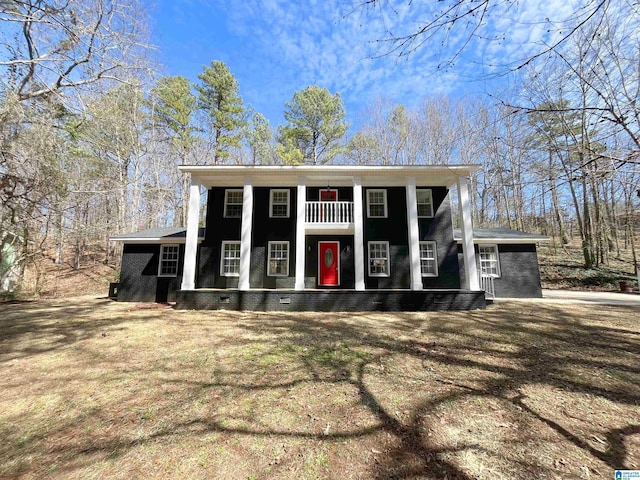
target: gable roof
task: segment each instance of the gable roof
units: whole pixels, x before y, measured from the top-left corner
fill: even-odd
[[[186,228],[182,227],[156,227],[150,229],[118,235],[110,237],[110,240],[115,241],[121,241],[125,243],[185,243],[186,239]],[[201,241],[204,237],[205,231],[205,227],[199,227],[198,237]]]
[[[473,237],[474,243],[510,243],[514,244],[523,243],[531,243],[544,242],[549,240],[548,236],[541,235],[503,228],[473,228]],[[458,243],[462,243],[462,236],[461,229],[454,229],[453,234],[454,238]]]

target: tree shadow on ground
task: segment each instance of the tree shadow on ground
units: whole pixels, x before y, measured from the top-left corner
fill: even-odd
[[[20,327],[12,324],[19,312],[0,322],[3,331],[0,342],[9,358],[25,358],[67,346],[86,350],[75,377],[63,371],[42,381],[53,388],[61,382],[86,382],[81,373],[109,361],[111,385],[127,384],[117,398],[100,401],[88,417],[79,415],[31,438],[30,449],[35,454],[47,445],[47,455],[67,458],[75,470],[104,458],[163,441],[175,446],[176,438],[212,436],[241,438],[243,443],[296,441],[299,449],[336,448],[346,442],[359,456],[359,478],[431,478],[466,479],[488,477],[489,468],[463,459],[489,458],[503,463],[493,471],[497,478],[550,478],[576,475],[574,463],[571,471],[538,455],[541,443],[555,442],[575,457],[583,456],[596,475],[607,478],[604,469],[637,468],[638,456],[629,450],[629,440],[640,433],[640,425],[627,419],[640,405],[640,331],[622,317],[637,317],[637,309],[618,307],[614,318],[605,310],[581,308],[569,315],[562,306],[501,304],[482,311],[447,313],[328,313],[324,314],[150,311],[145,317],[149,329],[159,328],[157,345],[134,344],[134,350],[149,349],[151,360],[126,362],[126,350],[93,360],[85,340],[109,330],[119,343],[129,332],[119,332],[121,318],[86,321],[93,309],[106,307],[101,303],[89,306],[45,308],[34,305]],[[575,422],[561,409],[583,404],[602,405],[627,412],[619,421],[585,409],[573,412]],[[263,468],[271,479],[291,475],[285,468],[296,461],[291,452],[287,458]],[[488,417],[487,434],[472,422]],[[336,469],[323,476],[337,478],[349,470]],[[190,335],[200,335],[196,346],[185,342]],[[592,414],[599,429],[588,429]],[[79,429],[86,432],[70,439],[70,432]],[[528,448],[533,454],[510,454]]]
[[[124,316],[99,316],[103,308],[113,303],[110,299],[104,297],[78,303],[77,299],[62,299],[5,303],[0,306],[0,364],[18,358],[55,351],[107,332],[114,332],[120,323],[129,320]],[[135,304],[130,304],[131,311],[139,307]]]

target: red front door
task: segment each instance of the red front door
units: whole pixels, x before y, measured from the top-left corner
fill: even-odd
[[[339,276],[340,272],[339,265],[339,242],[335,241],[323,241],[318,243],[319,271],[319,286],[339,286]]]
[[[329,189],[325,190],[320,190],[320,201],[330,201],[334,202],[337,201],[337,190],[333,189]]]

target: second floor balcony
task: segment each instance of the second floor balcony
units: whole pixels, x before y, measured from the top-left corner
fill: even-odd
[[[320,230],[333,229],[352,230],[354,223],[354,206],[353,202],[341,201],[307,201],[305,207],[305,219],[307,230],[314,229]]]

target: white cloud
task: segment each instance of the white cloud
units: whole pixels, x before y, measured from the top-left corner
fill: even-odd
[[[483,89],[471,84],[469,80],[495,73],[504,65],[516,65],[542,45],[558,39],[570,16],[582,2],[578,0],[528,0],[524,2],[495,3],[489,17],[485,19],[481,33],[486,38],[504,37],[503,41],[482,40],[474,37],[468,42],[470,30],[454,29],[445,36],[442,31],[410,56],[399,58],[395,55],[384,55],[393,44],[379,40],[395,35],[404,35],[415,31],[424,19],[433,17],[432,9],[448,2],[421,2],[406,0],[389,0],[372,7],[353,7],[359,3],[352,0],[318,0],[299,2],[288,0],[245,0],[241,1],[209,0],[226,13],[227,29],[244,44],[241,53],[249,57],[241,59],[253,70],[244,77],[236,71],[245,99],[257,106],[266,102],[282,107],[295,91],[314,83],[341,94],[353,114],[381,94],[397,102],[412,105],[424,96]],[[437,68],[464,46],[464,50],[452,68]]]

